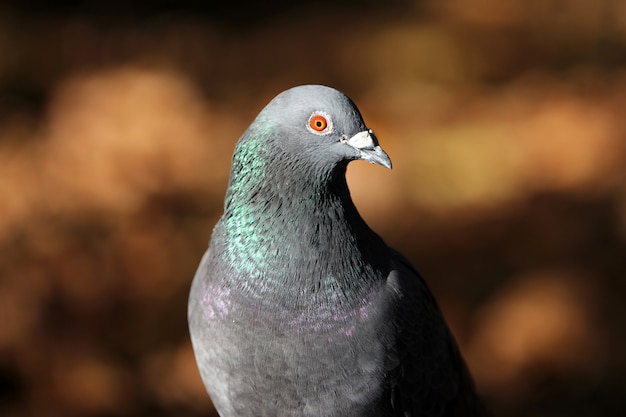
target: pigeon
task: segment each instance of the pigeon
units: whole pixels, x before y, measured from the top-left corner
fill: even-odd
[[[391,162],[351,99],[334,88],[318,85],[301,85],[282,92],[269,102],[239,139],[234,152],[223,214],[214,228],[209,245],[191,285],[188,310],[190,336],[200,375],[220,417],[368,417],[475,416],[484,415],[469,373],[436,302],[419,273],[404,256],[389,247],[361,218],[351,198],[345,175],[349,161],[362,160],[391,169]]]

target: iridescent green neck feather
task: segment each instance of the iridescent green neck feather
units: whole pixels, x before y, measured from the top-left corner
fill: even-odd
[[[380,238],[365,224],[352,203],[345,179],[346,162],[327,167],[326,171],[316,171],[307,162],[282,152],[271,139],[271,125],[261,123],[252,125],[236,147],[223,217],[218,224],[214,236],[223,235],[221,259],[233,273],[229,275],[237,282],[230,283],[257,296],[272,294],[277,285],[297,300],[319,294],[325,297],[341,297],[341,293],[366,291],[368,285],[385,275],[387,248]]]

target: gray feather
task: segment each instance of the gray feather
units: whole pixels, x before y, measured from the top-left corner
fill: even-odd
[[[277,95],[261,112],[240,139],[235,150],[223,215],[213,230],[210,246],[201,262],[192,285],[189,301],[189,328],[201,377],[221,417],[300,416],[325,417],[372,416],[472,416],[481,414],[470,377],[436,303],[421,277],[405,258],[387,246],[364,222],[352,202],[345,178],[347,163],[361,158],[390,168],[390,161],[364,123],[355,103],[338,91],[324,86],[299,86]],[[329,126],[320,132],[311,126],[312,115],[322,115]]]

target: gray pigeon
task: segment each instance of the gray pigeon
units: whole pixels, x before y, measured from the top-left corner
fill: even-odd
[[[220,417],[269,417],[468,416],[483,415],[469,374],[433,296],[414,267],[367,226],[352,202],[345,177],[348,162],[362,159],[391,169],[391,162],[349,97],[334,89],[316,84],[294,87],[276,96],[261,112],[236,144],[223,214],[214,229],[209,248],[202,259],[191,288],[188,315],[192,343],[201,376]]]

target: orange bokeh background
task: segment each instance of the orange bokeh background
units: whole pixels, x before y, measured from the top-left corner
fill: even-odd
[[[323,83],[344,91],[355,101],[394,163],[392,172],[363,163],[352,163],[348,175],[354,200],[366,220],[387,242],[407,255],[422,272],[439,301],[489,407],[500,416],[586,416],[626,414],[626,94],[626,3],[619,1],[427,0],[411,2],[323,2],[297,6],[279,2],[269,10],[243,2],[215,10],[212,4],[158,2],[148,7],[138,3],[68,2],[58,9],[40,3],[0,5],[0,416],[199,416],[214,413],[196,370],[186,326],[186,297],[191,280],[221,210],[234,143],[259,110],[278,92],[301,83]]]

